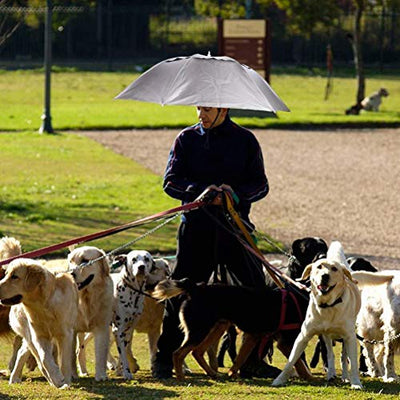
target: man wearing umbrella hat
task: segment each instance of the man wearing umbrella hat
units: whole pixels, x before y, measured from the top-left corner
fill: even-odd
[[[218,194],[210,205],[183,215],[178,234],[177,264],[172,277],[176,279],[188,277],[197,282],[208,281],[212,273],[218,268],[226,269],[238,283],[252,286],[265,285],[261,264],[251,256],[231,233],[221,206],[219,191],[230,190],[237,199],[235,207],[251,231],[249,216],[251,204],[267,195],[269,189],[260,147],[254,135],[231,121],[228,114],[228,108],[265,111],[290,111],[284,103],[264,79],[254,70],[229,57],[195,54],[194,55],[170,58],[155,65],[135,80],[118,95],[116,99],[129,99],[156,103],[164,105],[197,105],[199,123],[182,131],[173,144],[164,177],[164,189],[167,194],[185,203],[193,201],[208,187]],[[167,303],[162,335],[159,340],[157,357],[152,366],[152,374],[160,379],[172,376],[172,353],[182,342],[182,333],[178,327],[179,298]]]
[[[220,191],[227,190],[232,192],[236,201],[235,207],[244,221],[252,228],[249,218],[251,204],[267,195],[269,188],[264,166],[262,153],[257,140],[251,132],[233,123],[229,117],[227,108],[197,107],[199,123],[183,130],[177,137],[172,147],[164,177],[164,189],[167,194],[185,203],[193,201],[206,189],[213,191],[216,196],[207,206],[183,215],[178,234],[177,264],[172,274],[173,279],[189,278],[196,282],[208,282],[213,273],[221,269],[233,278],[235,283],[253,287],[266,285],[261,265],[239,242],[232,233],[221,205],[222,200]],[[159,340],[156,359],[152,366],[152,375],[157,378],[168,378],[172,376],[172,353],[181,345],[183,334],[179,327],[179,309],[182,299],[175,298],[167,302],[162,334]],[[255,355],[252,361],[256,362]]]

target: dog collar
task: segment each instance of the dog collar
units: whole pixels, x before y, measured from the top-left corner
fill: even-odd
[[[339,297],[339,298],[335,300],[336,301],[331,304],[325,303],[318,304],[319,307],[322,308],[327,308],[334,307],[334,306],[343,302],[342,297]]]
[[[78,284],[77,283],[78,289],[78,290],[82,290],[84,288],[93,280],[94,276],[94,274],[92,274],[87,277],[89,278],[87,278],[82,282]]]

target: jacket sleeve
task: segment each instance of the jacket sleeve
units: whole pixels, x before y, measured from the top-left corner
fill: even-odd
[[[245,177],[242,184],[235,186],[234,190],[238,196],[240,201],[244,201],[250,203],[257,201],[265,197],[269,191],[269,185],[265,170],[262,152],[257,139],[252,135],[251,143],[249,147]]]
[[[180,136],[178,136],[175,141],[170,151],[170,152],[164,176],[163,189],[168,195],[184,202],[184,203],[193,201],[206,189],[207,185],[200,184],[192,181],[187,178],[187,165],[185,157],[185,154]]]

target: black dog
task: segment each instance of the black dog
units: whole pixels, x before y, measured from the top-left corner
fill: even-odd
[[[351,257],[347,258],[347,263],[348,261],[351,270],[354,271],[361,271],[378,272],[378,269],[373,266],[367,259],[359,257]]]
[[[187,296],[181,306],[179,314],[185,337],[179,349],[174,352],[173,357],[174,368],[178,379],[183,379],[183,363],[187,354],[191,352],[199,364],[209,376],[216,376],[216,371],[211,368],[204,359],[204,354],[208,347],[220,338],[230,324],[234,324],[244,333],[243,342],[234,364],[229,371],[229,376],[236,376],[238,371],[261,338],[270,335],[276,339],[278,347],[287,358],[297,336],[308,305],[308,296],[306,292],[302,293],[268,287],[259,289],[240,286],[229,286],[217,284],[210,285],[196,284],[187,279],[183,279],[178,281],[172,280],[163,281],[156,286],[153,297],[163,300],[183,294]],[[301,359],[296,365],[297,371],[302,378],[311,380],[312,376]],[[290,329],[282,328],[281,315],[282,309],[286,311],[284,315],[285,326],[290,324]]]
[[[287,265],[281,270],[294,280],[300,278],[306,266],[320,258],[325,257],[328,249],[326,242],[322,239],[318,237],[306,237],[295,240],[292,244],[290,254]],[[220,349],[218,353],[218,367],[224,367],[224,359],[226,351],[227,351],[233,363],[236,357],[236,329],[232,326],[223,336]],[[262,355],[263,359],[267,352],[272,357],[273,347],[272,339],[265,347],[265,351]],[[275,284],[269,276],[267,276],[267,282],[270,287],[275,287]]]

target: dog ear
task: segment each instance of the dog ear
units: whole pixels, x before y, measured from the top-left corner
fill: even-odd
[[[357,280],[355,280],[352,276],[351,272],[347,268],[343,266],[343,270],[345,277],[346,277],[352,282],[356,284],[358,283]]]
[[[101,270],[101,275],[104,277],[109,276],[110,272],[110,266],[108,261],[106,257],[104,257],[100,260]]]
[[[27,272],[25,276],[24,285],[25,290],[28,292],[32,291],[44,281],[46,277],[45,274],[45,270],[36,265],[27,265]]]
[[[310,275],[312,268],[312,264],[309,264],[304,270],[301,277],[297,280],[302,281],[308,279]]]

